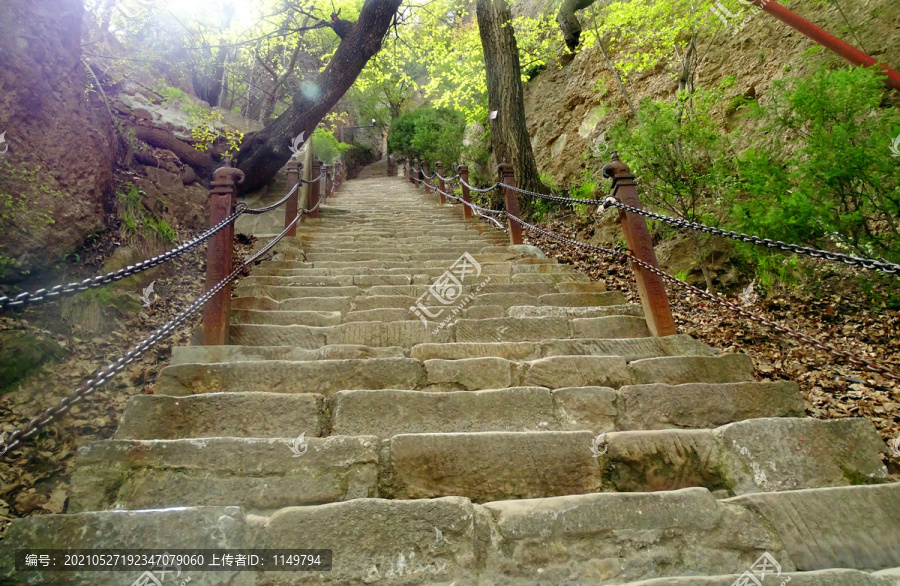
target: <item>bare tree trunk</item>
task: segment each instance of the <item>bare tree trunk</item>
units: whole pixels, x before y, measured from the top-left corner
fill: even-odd
[[[246,175],[245,182],[239,186],[243,193],[255,190],[271,179],[290,157],[292,139],[302,131],[309,138],[315,127],[352,85],[368,61],[381,47],[381,43],[402,0],[366,0],[356,24],[342,39],[340,45],[324,71],[310,84],[297,94],[291,106],[264,129],[246,136],[237,157],[237,165]]]
[[[525,119],[524,96],[518,50],[512,26],[510,10],[505,0],[476,0],[476,12],[486,65],[489,110],[498,112],[496,117],[490,120],[491,142],[496,160],[501,163],[504,158],[513,166],[517,184],[523,189],[543,193],[550,192],[540,180],[533,153]],[[531,199],[520,197],[520,210],[526,213],[532,208]]]
[[[169,132],[158,128],[142,126],[133,126],[137,139],[154,147],[166,149],[172,151],[180,160],[194,168],[200,175],[210,177],[215,167],[215,163],[208,152],[196,150],[189,144],[177,138]]]
[[[556,17],[566,43],[569,49],[574,52],[580,41],[580,37],[582,29],[575,12],[583,9],[593,4],[595,0],[564,0]]]

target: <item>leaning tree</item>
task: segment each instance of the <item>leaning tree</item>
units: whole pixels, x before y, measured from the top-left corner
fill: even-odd
[[[245,172],[246,180],[240,187],[243,194],[262,186],[274,176],[290,157],[293,138],[303,132],[308,138],[318,124],[352,85],[371,57],[379,51],[382,41],[394,19],[402,0],[366,0],[356,23],[341,19],[334,13],[330,21],[322,21],[315,27],[328,26],[342,39],[330,62],[314,81],[304,83],[289,108],[263,129],[246,136],[236,157],[238,168]]]
[[[491,143],[496,160],[500,163],[505,158],[513,167],[517,183],[523,189],[544,193],[550,192],[540,179],[534,156],[526,123],[524,104],[524,89],[521,79],[521,69],[518,49],[512,24],[511,14],[506,0],[476,0],[476,11],[480,35],[484,52],[489,110],[498,112],[490,119]],[[526,211],[531,209],[531,199],[520,199],[520,209]]]

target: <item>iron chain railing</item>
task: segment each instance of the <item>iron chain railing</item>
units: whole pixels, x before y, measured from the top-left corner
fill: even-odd
[[[577,241],[540,228],[502,210],[487,210],[435,187],[435,190],[447,197],[457,200],[475,210],[482,212],[477,215],[488,218],[502,229],[502,225],[493,218],[483,215],[487,213],[497,216],[503,216],[529,230],[582,249],[598,252],[612,257],[621,262],[627,260],[694,294],[734,311],[740,315],[814,347],[827,352],[854,365],[880,374],[895,381],[900,381],[900,376],[886,367],[837,348],[796,330],[773,321],[737,305],[721,297],[695,287],[624,251],[609,249]],[[567,203],[623,205],[611,198],[601,201],[582,200],[537,194],[501,183],[495,184],[529,195],[537,195],[557,200],[566,200]],[[630,211],[641,212],[630,206],[623,206]]]
[[[0,310],[34,304],[57,299],[106,285],[145,271],[169,261],[195,248],[223,230],[243,214],[257,215],[269,212],[281,206],[296,192],[299,185],[295,185],[280,201],[262,208],[250,208],[242,202],[235,207],[235,212],[216,225],[189,241],[161,254],[119,270],[80,281],[31,292],[24,292],[12,297],[0,296]]]
[[[176,327],[183,323],[201,308],[227,285],[242,273],[244,269],[273,248],[290,230],[300,219],[299,213],[290,224],[278,235],[257,252],[245,260],[227,276],[171,320],[157,330],[116,361],[101,369],[70,396],[64,398],[56,405],[45,410],[41,414],[34,418],[21,430],[13,431],[7,440],[6,444],[0,447],[0,457],[18,446],[24,440],[36,434],[56,418],[69,410],[73,405],[94,393],[97,389],[110,380],[147,351],[173,332]]]
[[[879,270],[889,274],[900,276],[900,264],[892,263],[888,261],[868,259],[845,254],[822,250],[722,229],[678,218],[674,218],[623,204],[610,196],[603,200],[568,198],[538,193],[501,183],[497,184],[524,195],[561,203],[580,205],[598,205],[606,208],[610,206],[666,223],[679,228],[685,228],[739,241],[795,253],[873,270]]]

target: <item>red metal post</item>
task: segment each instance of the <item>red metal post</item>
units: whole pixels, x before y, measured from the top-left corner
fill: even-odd
[[[302,169],[302,163],[298,162],[296,154],[290,158],[287,168],[287,188],[294,190],[293,194],[287,199],[285,210],[285,227],[289,226],[296,216],[298,211],[298,201],[300,189],[300,169]],[[288,232],[286,236],[296,236],[296,223]]]
[[[469,180],[469,172],[466,165],[460,165],[458,168],[458,172],[461,178],[462,196],[463,201],[471,203],[470,194],[467,184]],[[472,209],[467,205],[463,205],[463,211],[464,219],[468,219],[473,217]]]
[[[894,89],[900,91],[900,74],[883,63],[877,62],[874,58],[839,39],[810,22],[772,0],[747,0],[754,4],[783,22],[852,63],[859,66],[867,66],[878,65],[887,75],[886,83]]]
[[[314,157],[311,166],[311,178],[316,180],[310,184],[310,194],[308,204],[311,210],[319,200],[321,192],[321,179],[317,179],[322,171],[322,163],[318,159]],[[309,213],[308,214],[310,218],[319,218],[319,209],[317,208]]]
[[[413,174],[414,179],[413,181],[414,185],[418,190],[419,184],[419,160],[414,158],[413,163]]]
[[[520,218],[520,214],[517,194],[510,187],[504,188],[505,200],[505,208],[507,213]],[[510,186],[516,186],[514,173],[512,165],[504,162],[498,168],[499,181]],[[511,245],[523,244],[522,229],[520,224],[508,218],[508,228]]]
[[[638,289],[648,327],[653,336],[664,336],[673,335],[677,332],[665,288],[664,282],[660,276],[644,268],[632,263],[632,268],[635,274]],[[630,212],[619,210],[620,221],[624,232],[629,251],[632,255],[655,268],[659,266],[652,243],[651,237],[644,217]],[[636,184],[628,166],[619,159],[617,153],[612,152],[612,162],[603,167],[602,172],[605,177],[613,178],[613,196],[621,203],[640,209],[642,208],[636,189]]]
[[[441,205],[446,203],[446,199],[443,193],[445,190],[445,183],[443,179],[443,163],[439,161],[435,163],[438,177],[438,184],[440,200]]]
[[[243,172],[230,166],[230,161],[226,160],[225,166],[215,171],[211,185],[209,207],[210,213],[209,226],[213,227],[223,221],[234,212],[236,203],[235,179],[242,183],[244,176]],[[229,284],[211,298],[204,307],[202,345],[224,345],[228,343],[229,332],[231,285]],[[232,258],[234,231],[234,221],[223,230],[210,238],[208,245],[206,280],[206,291],[210,290],[233,271]]]

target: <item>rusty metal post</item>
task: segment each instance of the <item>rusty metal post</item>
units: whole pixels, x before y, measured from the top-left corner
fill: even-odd
[[[443,167],[443,163],[439,160],[436,164],[436,170],[438,177],[438,184],[440,200],[441,205],[446,203],[446,199],[443,193],[446,189],[445,188],[445,183],[442,177],[444,172]]]
[[[421,162],[422,167],[423,179],[423,183],[424,191],[426,195],[430,193],[430,190],[428,182],[428,165],[426,161]]]
[[[236,205],[235,179],[242,183],[244,176],[243,172],[230,166],[230,161],[226,159],[225,165],[215,171],[211,185],[209,205],[210,214],[209,221],[210,228],[217,225],[233,213]],[[224,345],[228,343],[229,333],[231,285],[229,284],[211,298],[204,307],[202,345]],[[209,239],[208,247],[205,291],[209,291],[233,271],[232,259],[234,232],[234,221],[221,231]]]
[[[673,335],[677,333],[663,279],[658,275],[633,263],[632,268],[635,274],[638,289],[648,327],[653,336],[664,336]],[[629,251],[633,256],[655,268],[659,266],[645,218],[637,214],[619,210],[620,221],[624,232]],[[603,167],[602,172],[605,177],[612,178],[612,196],[623,204],[642,209],[641,203],[637,195],[636,184],[628,166],[619,159],[617,153],[613,152],[611,162]]]
[[[404,160],[404,176],[407,181],[409,181],[409,163],[407,159],[405,162]]]
[[[505,208],[507,213],[516,217],[520,217],[517,193],[508,187],[504,187],[505,201]],[[510,186],[516,186],[514,172],[512,165],[505,162],[498,166],[498,173],[499,181]],[[510,241],[510,245],[516,245],[523,244],[522,227],[519,223],[507,218]]]
[[[886,84],[896,90],[900,91],[900,74],[883,63],[877,61],[872,57],[841,40],[772,0],[749,0],[755,5],[791,27],[855,65],[860,66],[869,66],[878,65],[887,76]]]
[[[294,190],[292,195],[287,199],[285,210],[285,227],[289,226],[296,216],[298,211],[298,201],[300,189],[300,169],[302,169],[302,164],[297,159],[296,154],[290,158],[287,168],[287,187]],[[287,236],[296,236],[296,224],[288,231]]]
[[[467,165],[461,165],[457,168],[461,179],[462,199],[465,202],[471,203],[470,192],[467,185],[469,180],[469,173]],[[463,215],[465,220],[473,217],[472,209],[467,205],[463,205]]]
[[[419,161],[417,158],[413,160],[413,174],[414,178],[413,182],[416,189],[418,189],[419,185]]]
[[[309,204],[310,208],[315,207],[320,198],[321,190],[321,180],[319,176],[322,171],[322,162],[315,158],[313,158],[311,169],[311,178],[316,180],[310,185],[310,193]],[[319,209],[317,208],[307,214],[311,218],[319,218]]]

